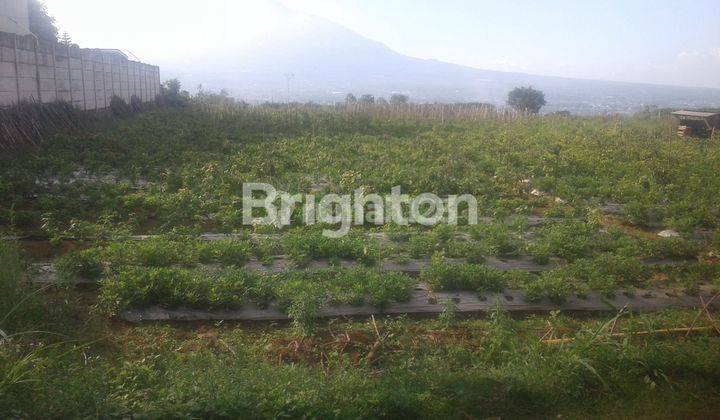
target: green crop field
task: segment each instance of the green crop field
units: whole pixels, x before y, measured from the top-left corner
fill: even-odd
[[[439,115],[407,111],[316,107],[205,107],[161,108],[124,118],[86,122],[82,129],[52,136],[39,149],[0,156],[0,288],[6,292],[0,298],[0,412],[11,417],[308,417],[312,418],[525,417],[713,417],[720,406],[720,332],[716,312],[701,309],[720,289],[720,140],[677,138],[670,122],[661,118],[514,117],[499,115]],[[471,195],[477,198],[479,224],[471,224],[470,209],[460,206],[458,224],[359,223],[340,239],[323,236],[323,229],[338,229],[337,223],[304,224],[305,209],[298,205],[285,226],[243,222],[243,187],[247,183],[265,183],[290,194],[389,194],[398,185],[404,194]],[[150,308],[208,313],[276,314],[268,321],[224,322],[222,316],[195,323],[130,324],[125,314]],[[658,295],[697,303],[697,307],[640,313],[611,305],[616,297],[651,299]],[[387,317],[387,309],[408,307],[421,289],[441,311],[421,318],[410,310]],[[528,308],[543,307],[536,315],[517,314],[492,299],[517,292]],[[577,317],[563,310],[593,299],[608,303],[606,310]],[[492,308],[468,315],[449,296],[462,293]],[[348,313],[362,306],[373,316],[327,316],[340,308]],[[40,285],[38,267],[51,268],[52,282]]]

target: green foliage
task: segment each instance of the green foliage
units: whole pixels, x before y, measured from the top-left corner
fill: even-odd
[[[198,244],[197,249],[199,261],[202,263],[206,263],[218,262],[227,265],[234,265],[241,266],[247,262],[253,253],[253,248],[252,244],[246,241],[232,240],[221,240],[223,241],[210,242]],[[261,255],[265,255],[260,250]]]
[[[159,267],[165,267],[177,264],[191,264],[195,261],[194,243],[189,241],[177,240],[170,240],[160,237],[154,237],[146,240],[115,243],[111,244],[107,249],[107,253],[111,256],[112,260],[122,263],[132,265]]]
[[[138,268],[126,268],[114,276],[103,282],[99,299],[101,307],[109,314],[114,314],[127,309],[156,305],[168,307],[184,307],[208,309],[235,309],[241,307],[245,301],[256,294],[258,283],[272,281],[264,276],[252,272],[230,269],[221,274],[215,275],[199,271],[171,268]],[[267,297],[260,295],[262,301]]]
[[[375,99],[374,95],[368,94],[364,94],[359,98],[358,102],[366,105],[375,104]]]
[[[34,291],[24,280],[25,263],[19,250],[15,246],[0,240],[0,291],[0,330],[7,334],[13,333],[24,326],[33,326],[44,317],[44,312],[40,299],[34,295]],[[4,337],[0,334],[0,347],[1,349]]]
[[[546,299],[556,304],[563,304],[571,294],[573,290],[571,283],[569,283],[567,278],[562,271],[556,270],[543,273],[538,277],[527,284],[525,288],[526,297],[530,302]]]
[[[545,297],[555,303],[562,303],[573,293],[583,295],[590,290],[601,292],[607,296],[613,296],[618,289],[628,290],[634,287],[642,287],[649,279],[653,271],[635,258],[619,256],[608,254],[601,254],[591,258],[578,260],[568,265],[543,273],[537,279],[527,278],[525,282],[525,290],[529,300],[539,300]]]
[[[157,305],[170,308],[185,307],[207,309],[237,309],[250,302],[265,308],[272,302],[278,303],[305,333],[311,331],[318,311],[329,304],[344,304],[359,305],[365,303],[382,308],[390,303],[407,300],[416,284],[414,279],[399,273],[382,273],[370,269],[328,270],[316,272],[291,271],[281,274],[273,275],[230,268],[216,273],[188,269],[135,267],[124,269],[101,284],[100,304],[106,313],[115,314],[124,310]]]
[[[350,234],[341,238],[330,238],[325,236],[319,231],[299,231],[287,234],[283,238],[283,246],[285,250],[296,262],[303,263],[313,259],[327,258],[348,259],[357,260],[369,265],[373,265],[379,257],[379,250],[376,242],[357,235]]]
[[[126,117],[130,116],[133,112],[133,108],[122,98],[116,95],[113,95],[110,101],[109,108],[113,115],[117,117]]]
[[[390,98],[389,103],[393,105],[404,105],[408,104],[410,99],[408,95],[400,94],[392,94]]]
[[[161,91],[158,100],[162,105],[172,107],[179,107],[188,106],[190,99],[190,94],[186,91],[182,90],[182,86],[179,80],[175,78],[167,80],[161,84]]]
[[[103,258],[105,254],[101,248],[92,248],[69,253],[55,260],[54,265],[61,278],[66,281],[72,281],[81,278],[91,280],[99,279],[103,275],[104,271]]]
[[[27,5],[29,14],[29,28],[32,33],[42,40],[50,42],[57,42],[58,29],[55,23],[55,18],[48,13],[47,8],[43,1],[39,0],[29,0]]]
[[[505,277],[503,272],[483,265],[473,264],[455,264],[447,261],[441,256],[437,255],[432,258],[431,265],[421,273],[421,280],[429,285],[432,290],[439,291],[466,290],[477,291],[478,293],[495,292],[501,291],[505,285]]]
[[[573,221],[553,224],[540,230],[537,235],[538,246],[534,249],[536,253],[548,253],[572,261],[587,255],[592,248],[596,233],[596,229],[593,225],[578,221]]]
[[[47,337],[14,338],[0,344],[0,412],[19,418],[64,417],[398,418],[522,417],[582,417],[599,413],[611,417],[712,417],[720,403],[716,390],[720,379],[718,340],[710,335],[690,336],[682,340],[645,336],[616,341],[609,333],[690,326],[696,311],[635,315],[612,322],[605,319],[572,319],[561,315],[514,320],[499,309],[488,320],[458,321],[449,305],[441,323],[376,317],[376,322],[318,322],[318,315],[333,304],[384,306],[410,298],[417,279],[365,269],[257,274],[235,268],[254,255],[264,260],[288,250],[299,261],[318,258],[377,261],[381,254],[376,243],[356,233],[341,242],[290,228],[288,241],[239,240],[211,243],[168,236],[150,241],[108,243],[56,260],[63,276],[109,276],[101,285],[100,307],[108,313],[151,305],[213,310],[276,306],[292,317],[295,329],[276,324],[248,329],[222,323],[195,328],[107,323],[82,305],[82,316],[58,317],[58,305],[45,305],[23,279],[24,264],[15,249],[0,242],[0,315],[27,298],[0,326],[5,333],[46,327],[53,320],[72,331],[71,342],[47,348]],[[93,136],[58,134],[36,154],[0,156],[1,229],[14,234],[40,234],[45,214],[46,233],[54,237],[162,233],[239,232],[240,185],[248,181],[266,181],[293,193],[311,190],[317,180],[327,180],[324,191],[336,191],[348,171],[363,174],[360,187],[383,194],[399,184],[406,193],[472,194],[478,197],[481,214],[496,217],[539,214],[573,218],[612,200],[630,209],[622,222],[715,228],[720,217],[719,153],[715,143],[699,144],[678,139],[657,121],[576,118],[446,121],[414,117],[409,110],[400,118],[328,109],[236,107],[219,113],[186,109],[159,109],[132,118],[91,124]],[[717,265],[702,263],[648,270],[634,258],[693,258],[706,251],[705,244],[679,239],[643,239],[616,232],[599,233],[596,216],[591,223],[565,222],[538,229],[503,225],[477,228],[470,242],[455,234],[474,229],[440,227],[416,236],[416,229],[393,226],[381,229],[401,241],[397,249],[424,255],[439,252],[480,262],[485,253],[511,257],[527,249],[538,262],[555,255],[572,261],[570,265],[536,276],[517,271],[501,272],[476,264],[454,264],[436,257],[423,277],[436,291],[464,288],[482,293],[524,286],[531,299],[563,300],[596,289],[608,294],[646,284],[652,273],[667,274],[667,282],[696,292],[700,282],[720,281]],[[547,210],[548,198],[528,198],[527,178],[533,186],[572,203]],[[576,341],[557,347],[537,341],[549,327],[555,338],[572,338]],[[91,344],[78,344],[96,322],[103,327]],[[220,263],[225,267],[181,268],[198,262]],[[78,170],[98,178],[77,179]],[[86,301],[69,296],[73,306]],[[120,181],[105,182],[109,174]]]
[[[526,113],[537,114],[546,103],[545,97],[544,93],[531,87],[515,87],[508,95],[508,99],[507,101],[508,105],[520,112]]]
[[[242,228],[239,217],[240,187],[246,181],[265,181],[294,193],[309,191],[314,179],[328,182],[323,194],[338,186],[347,170],[363,174],[362,187],[386,195],[394,185],[402,185],[405,193],[470,194],[480,197],[480,212],[495,217],[532,213],[543,201],[529,198],[527,188],[517,181],[532,178],[534,186],[567,200],[571,205],[553,207],[552,215],[580,214],[609,200],[623,204],[627,220],[645,224],[672,223],[689,230],[698,227],[715,228],[720,217],[720,198],[709,192],[720,189],[720,180],[715,176],[720,154],[673,137],[658,123],[629,119],[621,125],[602,119],[554,119],[547,121],[452,121],[440,126],[423,119],[378,118],[331,108],[285,110],[237,106],[220,115],[189,108],[158,109],[137,117],[93,124],[98,141],[88,142],[85,135],[63,135],[44,146],[44,151],[20,160],[7,155],[1,163],[5,169],[0,187],[7,198],[0,206],[6,225],[11,213],[22,233],[39,233],[39,215],[51,212],[61,234],[73,220],[93,223],[101,218],[132,228],[133,233],[168,233],[179,229],[232,231]],[[73,171],[84,170],[101,177],[112,175],[123,181],[116,185],[100,182],[69,182]],[[39,200],[25,199],[37,192],[36,180],[48,182]],[[388,169],[381,172],[374,170],[379,164]],[[332,155],[332,160],[312,158]],[[135,181],[144,181],[133,188]]]
[[[510,230],[507,226],[498,224],[492,224],[488,225],[477,225],[473,231],[474,237],[480,241],[485,249],[492,255],[503,257],[509,257],[519,255],[524,246],[523,242],[517,233]]]
[[[429,256],[439,251],[443,251],[454,256],[464,256],[465,248],[469,248],[469,246],[464,246],[454,239],[456,232],[453,226],[443,224],[439,224],[428,232],[421,232],[410,235],[406,248],[412,258],[420,258],[425,256]]]
[[[655,240],[646,242],[644,252],[646,256],[657,258],[680,259],[695,259],[702,248],[696,243],[680,238],[662,238]]]

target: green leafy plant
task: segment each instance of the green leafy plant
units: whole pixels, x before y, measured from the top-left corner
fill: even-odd
[[[480,293],[501,291],[505,285],[505,278],[501,271],[483,265],[471,264],[457,264],[449,262],[440,255],[434,255],[429,266],[421,275],[421,280],[429,285],[432,290],[440,291],[451,290],[471,290]]]

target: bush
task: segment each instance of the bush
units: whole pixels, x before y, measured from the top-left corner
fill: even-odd
[[[546,299],[556,304],[561,304],[565,302],[572,292],[572,286],[562,271],[554,270],[549,272],[543,273],[533,281],[526,284],[525,290],[528,301],[535,302]]]
[[[401,273],[386,273],[365,269],[339,270],[324,270],[316,272],[292,271],[277,275],[272,275],[235,269],[230,269],[214,274],[199,270],[136,267],[124,269],[101,284],[100,305],[107,314],[113,315],[123,310],[156,305],[173,308],[188,307],[203,309],[237,309],[247,302],[253,302],[262,307],[267,307],[271,302],[275,302],[292,317],[305,332],[310,331],[313,319],[321,308],[331,303],[357,305],[365,303],[385,308],[389,303],[408,300],[417,281]]]
[[[436,255],[432,259],[431,263],[427,269],[422,272],[421,276],[421,280],[429,285],[432,290],[437,291],[447,291],[466,290],[477,291],[478,293],[502,291],[505,286],[505,278],[503,272],[483,265],[471,264],[454,264],[447,261],[440,256]]]
[[[98,279],[103,275],[104,269],[103,263],[104,253],[101,248],[91,248],[89,249],[72,252],[59,258],[54,261],[54,265],[61,279],[68,281],[72,281],[80,278],[90,280],[94,280]]]
[[[612,296],[618,288],[641,286],[648,280],[651,272],[648,268],[636,259],[608,254],[603,254],[594,258],[585,260],[581,260],[567,267],[568,278],[577,282],[585,283],[589,289],[599,291],[608,296]]]
[[[578,221],[559,223],[541,229],[538,233],[538,237],[537,252],[548,252],[553,255],[572,261],[585,256],[592,248],[595,236],[596,229],[592,225]]]
[[[245,264],[250,258],[253,252],[252,246],[248,241],[228,240],[204,243],[198,244],[198,255],[199,261],[203,263],[218,262],[228,265],[235,265],[240,266]]]
[[[492,225],[480,225],[476,227],[473,232],[474,237],[480,241],[482,245],[491,255],[503,257],[509,257],[519,255],[524,246],[522,239],[518,236],[509,230],[506,226],[494,224]]]
[[[190,241],[176,240],[172,240],[160,237],[156,237],[140,241],[132,241],[118,244],[114,244],[108,247],[108,253],[113,256],[113,261],[142,266],[165,267],[176,264],[189,265],[193,264],[196,260],[194,248],[194,244]]]
[[[304,263],[309,260],[325,258],[358,260],[365,264],[370,265],[374,264],[379,258],[379,249],[376,241],[370,240],[364,237],[351,234],[341,238],[330,238],[323,236],[321,232],[317,231],[303,231],[286,235],[283,239],[283,247],[293,260],[299,263]]]
[[[130,107],[132,110],[132,112],[137,113],[143,111],[146,107],[141,98],[135,95],[132,95],[131,98],[130,103]]]
[[[113,115],[117,117],[125,117],[130,116],[133,112],[133,108],[129,105],[127,103],[124,99],[116,95],[113,95],[110,101],[109,108]]]
[[[645,252],[647,256],[657,258],[680,259],[696,259],[702,248],[696,243],[680,238],[663,238],[645,242]]]
[[[160,95],[157,100],[160,105],[172,107],[182,107],[188,105],[191,97],[187,91],[182,90],[182,85],[178,79],[170,79],[162,83]]]

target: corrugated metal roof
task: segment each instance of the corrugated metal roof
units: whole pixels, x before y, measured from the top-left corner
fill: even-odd
[[[720,113],[699,112],[697,111],[690,111],[680,110],[682,111],[677,111],[672,113],[673,115],[680,116],[697,117],[702,118],[706,118],[715,116],[720,115]]]

